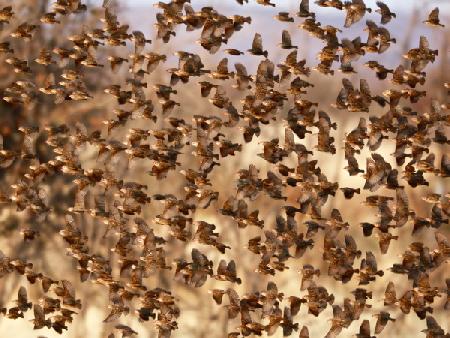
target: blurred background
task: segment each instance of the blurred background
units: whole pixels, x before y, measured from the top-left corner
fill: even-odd
[[[76,286],[77,298],[81,298],[84,306],[68,330],[63,333],[63,337],[106,337],[113,325],[101,323],[107,314],[108,295],[106,288],[90,283],[81,283],[73,259],[65,254],[65,245],[58,233],[64,218],[58,218],[74,201],[74,185],[60,176],[46,182],[50,203],[55,206],[56,215],[44,222],[0,204],[0,248],[5,255],[27,259],[39,270],[56,279],[68,279]],[[229,157],[212,172],[213,188],[221,193],[211,209],[197,210],[194,219],[214,223],[221,235],[221,241],[234,247],[224,255],[198,243],[180,243],[174,240],[168,243],[169,262],[178,257],[189,257],[192,247],[198,247],[217,265],[220,259],[234,259],[238,264],[238,275],[244,281],[236,290],[241,294],[265,289],[268,281],[276,281],[281,291],[288,295],[300,295],[300,269],[305,263],[324,269],[321,250],[308,250],[302,258],[288,260],[289,269],[272,277],[254,273],[259,258],[245,249],[249,239],[257,235],[259,229],[251,228],[240,229],[228,218],[215,212],[227,198],[235,195],[235,173],[253,163],[260,169],[262,178],[269,168],[266,161],[254,154],[262,152],[262,142],[278,137],[284,140],[284,125],[279,121],[262,127],[262,133],[233,157]],[[450,0],[385,1],[398,16],[386,26],[397,41],[385,54],[364,56],[354,65],[358,73],[348,76],[356,84],[361,77],[368,80],[373,93],[381,94],[389,84],[376,78],[373,72],[362,65],[369,60],[377,60],[388,68],[394,68],[405,61],[402,56],[411,48],[418,47],[420,35],[427,36],[432,49],[439,49],[439,58],[426,68],[427,80],[422,89],[429,95],[413,106],[418,111],[429,111],[432,98],[444,103],[447,98],[443,83],[449,82]],[[111,83],[123,83],[127,75],[125,67],[114,74],[107,67],[86,72],[86,82],[94,100],[56,104],[50,100],[26,106],[13,105],[1,100],[0,105],[0,131],[6,149],[20,148],[23,141],[18,126],[35,125],[42,127],[50,124],[83,122],[89,130],[105,130],[102,121],[112,118],[117,103],[102,90]],[[212,6],[225,15],[239,14],[252,17],[252,22],[231,38],[225,48],[249,49],[255,32],[261,33],[264,48],[268,50],[270,60],[277,64],[285,59],[289,52],[278,48],[283,28],[289,30],[294,44],[299,46],[298,59],[306,59],[309,67],[317,64],[316,55],[323,45],[298,27],[301,22],[297,17],[294,24],[282,23],[272,18],[280,11],[287,11],[294,15],[298,10],[299,1],[278,0],[276,8],[260,6],[252,2],[241,7],[233,0],[193,1],[192,7]],[[386,273],[379,281],[368,286],[374,294],[371,308],[361,318],[375,320],[371,315],[383,308],[383,293],[388,282],[393,280],[400,295],[409,285],[405,276],[391,273],[387,269],[401,260],[399,256],[411,242],[419,240],[431,248],[436,247],[433,232],[424,232],[411,236],[411,225],[397,230],[399,241],[393,241],[387,255],[380,255],[376,238],[363,237],[359,223],[376,221],[375,209],[361,205],[368,193],[363,193],[348,201],[338,194],[327,202],[323,210],[326,215],[334,208],[339,208],[344,219],[351,223],[350,232],[360,246],[375,253],[379,266]],[[186,32],[179,27],[168,45],[156,40],[153,26],[158,9],[152,6],[154,1],[142,0],[114,1],[112,7],[120,22],[130,24],[130,30],[140,30],[154,42],[145,49],[168,55],[167,62],[148,77],[150,84],[169,84],[170,74],[164,70],[177,65],[177,59],[172,53],[181,50],[199,54],[206,68],[213,69],[224,56],[228,56],[231,65],[241,61],[250,73],[255,73],[258,63],[249,55],[235,56],[223,55],[222,49],[213,56],[196,43],[201,31]],[[238,322],[227,321],[225,308],[215,304],[207,290],[229,287],[228,283],[209,280],[203,287],[194,289],[173,280],[173,271],[158,272],[146,279],[148,287],[160,286],[172,290],[180,307],[179,329],[173,332],[173,337],[196,337],[221,338],[238,326]],[[348,132],[356,127],[361,116],[368,118],[369,114],[340,111],[331,107],[341,87],[342,74],[336,71],[332,78],[313,71],[308,81],[315,85],[309,89],[307,97],[321,106],[339,126],[335,132],[337,155],[315,152],[313,157],[331,182],[339,182],[340,187],[363,187],[364,179],[358,176],[350,177],[344,167],[343,139]],[[103,14],[100,1],[86,1],[88,11],[38,33],[29,44],[16,46],[23,59],[34,60],[43,46],[50,49],[65,43],[68,36],[98,23]],[[119,177],[147,185],[149,193],[181,193],[183,181],[177,171],[170,173],[166,180],[160,181],[146,174],[150,166],[144,161],[131,162],[129,168],[120,157],[111,165]],[[176,101],[182,104],[170,114],[188,119],[195,114],[222,116],[220,109],[200,97],[198,84],[177,85]],[[405,317],[398,309],[392,311],[397,325],[388,325],[379,337],[423,337],[424,321],[419,321],[413,312]],[[443,178],[427,176],[431,185],[407,190],[411,208],[421,217],[428,217],[431,207],[420,198],[431,192],[442,194],[448,192],[448,183]],[[55,332],[47,329],[32,331],[32,324],[22,320],[11,320],[0,316],[0,337],[58,337]],[[0,1],[0,6],[13,5],[22,22],[36,22],[48,9],[53,1],[35,0]],[[83,231],[88,237],[91,250],[114,259],[114,254],[109,251],[114,239],[102,239],[103,229],[97,229],[100,225],[87,218],[83,222]],[[295,320],[310,328],[310,337],[322,337],[330,327],[322,318],[332,318],[331,306],[318,318],[306,313],[306,306]],[[251,210],[258,208],[267,228],[273,227],[281,205],[261,195],[251,205]],[[19,285],[26,285],[25,277],[9,276],[0,280],[0,304],[9,304],[16,299]],[[343,298],[358,285],[355,280],[343,285],[324,273],[317,280],[336,296],[335,304],[342,304]],[[344,14],[332,9],[323,9],[312,5],[317,21],[343,29]],[[121,318],[121,323],[129,325],[145,337],[157,337],[153,322],[139,323],[134,315]],[[18,163],[13,169],[0,169],[0,191],[5,193],[24,171]],[[98,167],[97,154],[92,148],[80,149],[81,165],[86,169]],[[440,7],[440,17],[446,28],[434,29],[422,24],[429,12],[436,6]],[[21,79],[10,67],[1,66],[0,71],[0,95],[11,82]],[[367,35],[364,19],[337,35],[353,39],[361,34],[363,42]],[[433,315],[446,330],[450,329],[449,313],[443,310],[444,296],[436,303]],[[24,242],[19,232],[23,226],[36,226],[42,234],[31,242]],[[36,66],[33,70],[34,82],[42,86],[53,76],[43,67]],[[447,263],[431,274],[435,286],[444,287],[445,276],[449,276]],[[131,51],[131,46],[100,48],[105,60],[112,53],[126,57]],[[391,154],[395,151],[395,142],[389,139],[377,151],[395,167]],[[141,215],[150,223],[162,208],[153,202]],[[231,89],[232,81],[224,81],[228,93],[233,102],[239,102],[246,94]],[[187,154],[182,154],[182,167],[193,167],[196,160]],[[342,332],[341,337],[349,337],[351,332],[358,332],[359,320]],[[111,134],[114,139],[125,140],[126,128],[120,128]],[[314,135],[308,135],[302,142],[311,149],[315,143]],[[365,157],[370,156],[367,150],[358,156],[360,167],[365,168]],[[449,147],[432,147],[438,159]],[[383,114],[381,109],[372,104],[370,115]],[[42,144],[41,151],[37,150],[42,161],[49,159]],[[292,189],[287,201],[296,204],[296,191]],[[241,132],[236,129],[233,140],[243,143]],[[143,126],[142,121],[134,120],[128,127]],[[375,1],[366,0],[368,7],[376,8]],[[156,97],[149,86],[148,96],[156,101]],[[379,14],[365,16],[378,22]],[[2,40],[10,33],[2,29],[0,36]],[[440,230],[448,236],[450,232],[448,225]],[[161,128],[162,124],[152,125],[147,128]],[[380,194],[393,194],[383,189]],[[33,285],[28,296],[33,298],[33,291]],[[280,329],[274,336],[282,336]]]

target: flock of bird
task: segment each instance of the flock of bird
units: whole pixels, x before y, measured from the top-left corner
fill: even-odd
[[[202,31],[198,43],[211,54],[223,52],[232,57],[246,54],[258,61],[257,74],[249,74],[243,63],[235,63],[231,72],[227,56],[214,69],[207,69],[199,55],[181,50],[175,53],[179,67],[167,69],[171,83],[157,84],[146,81],[149,75],[167,62],[167,56],[151,49],[152,40],[119,21],[108,1],[104,1],[101,28],[83,27],[78,34],[69,37],[63,46],[41,50],[36,60],[24,59],[13,48],[19,43],[27,43],[47,25],[61,25],[62,18],[89,10],[81,0],[56,0],[39,22],[22,22],[11,5],[0,10],[0,29],[12,31],[0,44],[3,67],[9,67],[21,78],[3,89],[2,99],[12,105],[26,106],[50,98],[57,104],[95,99],[84,80],[84,73],[91,69],[118,70],[126,66],[128,75],[125,81],[104,88],[104,92],[117,102],[114,118],[104,121],[105,130],[89,130],[81,123],[70,125],[24,126],[18,130],[24,137],[21,151],[5,149],[0,141],[0,168],[6,171],[19,163],[27,163],[27,169],[16,183],[0,191],[0,203],[45,218],[55,211],[41,185],[51,176],[71,177],[76,188],[73,206],[65,211],[65,223],[59,233],[77,267],[82,282],[91,281],[109,289],[109,313],[103,322],[115,324],[115,330],[125,337],[136,335],[136,330],[119,322],[132,313],[143,322],[152,320],[161,337],[169,337],[176,328],[180,310],[171,290],[147,287],[145,280],[151,273],[173,269],[175,280],[195,288],[202,287],[209,278],[226,283],[227,287],[210,291],[216,304],[223,305],[230,321],[238,317],[239,325],[227,337],[274,334],[280,327],[284,336],[310,337],[308,327],[299,325],[295,318],[303,306],[315,317],[331,306],[333,315],[327,338],[337,336],[347,328],[372,306],[372,293],[363,287],[376,283],[386,283],[384,310],[375,314],[375,326],[367,319],[361,320],[357,338],[372,338],[396,320],[389,314],[396,309],[425,321],[423,333],[430,338],[450,337],[432,316],[435,299],[447,296],[445,310],[449,308],[450,278],[446,280],[447,288],[433,286],[429,275],[448,260],[450,253],[449,239],[437,229],[448,224],[450,194],[428,194],[423,201],[431,205],[431,217],[420,217],[409,206],[407,190],[429,184],[429,178],[449,179],[450,157],[444,152],[440,159],[430,151],[431,144],[449,145],[446,129],[449,124],[448,105],[433,100],[429,111],[419,112],[403,104],[403,99],[417,104],[427,93],[415,87],[425,84],[427,65],[435,61],[438,51],[431,49],[425,36],[421,36],[419,45],[404,54],[405,62],[391,70],[374,60],[365,64],[388,88],[380,95],[372,95],[368,81],[361,79],[358,87],[345,77],[333,108],[350,112],[371,112],[375,103],[385,113],[361,118],[357,126],[340,141],[331,136],[338,126],[320,104],[307,99],[311,70],[331,77],[337,68],[344,74],[356,74],[355,63],[364,55],[386,53],[396,41],[384,26],[397,17],[384,2],[377,1],[379,23],[368,18],[366,22],[367,40],[338,38],[339,28],[319,23],[307,0],[301,0],[298,13],[280,12],[274,18],[288,25],[301,18],[298,27],[325,44],[317,56],[319,63],[310,68],[305,60],[299,60],[288,30],[282,30],[281,49],[291,50],[284,61],[277,65],[271,61],[260,34],[256,33],[250,48],[245,51],[225,47],[235,34],[255,19],[239,15],[225,16],[211,6],[195,10],[188,0],[175,0],[157,3],[155,38],[169,44],[180,26],[189,31]],[[288,296],[279,291],[275,282],[269,282],[266,289],[240,296],[232,286],[246,282],[238,276],[236,261],[222,259],[217,267],[199,247],[192,249],[191,256],[168,262],[166,244],[169,240],[201,243],[223,254],[234,249],[232,244],[223,242],[215,224],[192,220],[199,209],[214,210],[233,221],[240,228],[255,226],[261,234],[248,240],[248,255],[259,257],[254,274],[276,275],[288,268],[287,263],[299,259],[309,250],[320,253],[329,270],[322,271],[307,263],[301,268],[300,294]],[[74,286],[67,280],[56,280],[35,270],[32,263],[0,253],[0,277],[15,273],[26,277],[29,283],[41,283],[43,295],[37,302],[30,302],[25,286],[20,286],[16,307],[0,307],[3,316],[13,319],[21,318],[32,308],[34,329],[51,328],[62,334],[86,300],[77,299]],[[392,242],[398,241],[397,228],[410,227],[413,235],[425,231],[434,232],[436,246],[430,249],[417,238],[391,268],[392,272],[405,275],[410,287],[402,294],[397,294],[395,284],[386,280],[373,252],[364,250],[348,232],[351,226],[335,208],[327,218],[321,208],[333,197],[350,199],[364,191],[368,194],[364,204],[375,211],[379,221],[360,223],[360,230],[364,236],[378,236],[380,254],[386,254]],[[271,169],[263,178],[256,164],[237,171],[235,194],[218,207],[219,194],[210,178],[214,168],[240,152],[272,122],[281,119],[285,124],[284,143],[277,138],[263,143],[261,157]],[[151,160],[149,174],[163,181],[171,171],[179,172],[184,183],[184,195],[162,194],[145,185],[117,177],[106,164],[118,156],[129,161]],[[328,179],[313,157],[316,152],[334,153],[342,144],[345,150],[346,170],[350,176],[360,175],[366,180],[362,187],[345,187]],[[113,273],[110,260],[92,251],[79,225],[80,217],[91,217],[105,228],[105,237],[115,238],[114,253],[120,266],[119,276]],[[191,122],[182,118],[183,102],[177,102],[177,94],[187,82],[199,83],[198,95],[223,112],[223,116],[194,115]],[[362,1],[318,0],[314,5],[346,12],[344,28],[352,26],[373,11]],[[252,202],[261,194],[283,203],[273,228],[259,217],[259,211],[251,209]],[[334,295],[317,280],[322,273],[343,284],[356,279],[360,284],[342,304],[336,304]],[[83,169],[78,149],[87,145],[96,148],[98,156],[96,169]],[[395,140],[395,168],[377,151],[385,140]],[[53,75],[45,87],[39,87],[32,80],[33,70],[41,66]],[[47,162],[39,162],[35,145],[41,136],[54,155]],[[143,207],[158,201],[163,205],[163,212],[150,220],[142,218]],[[246,94],[241,102],[234,102],[225,91],[225,80],[233,81],[232,89]],[[423,22],[438,29],[443,28],[437,7]],[[191,154],[199,162],[196,168],[181,167],[179,154]],[[131,55],[111,53],[104,61],[98,52],[126,46],[131,48]],[[32,241],[38,234],[38,228],[22,228],[24,241]],[[285,192],[288,186],[298,192],[297,204],[288,204]],[[357,157],[365,148],[371,152],[364,169],[359,167]],[[312,150],[302,143],[307,134],[317,135],[317,144]],[[244,137],[240,142],[225,135],[238,127]],[[126,123],[135,119],[145,119],[140,128],[129,128]],[[127,131],[125,142],[114,139],[115,131]],[[259,5],[275,7],[269,0],[255,0]],[[297,159],[294,168],[285,164],[288,157]],[[161,228],[169,229],[166,238],[157,234]],[[149,99],[149,91],[157,95],[158,103]],[[307,218],[298,225],[298,214]],[[163,128],[152,128],[158,120]],[[237,0],[242,6],[249,1]]]

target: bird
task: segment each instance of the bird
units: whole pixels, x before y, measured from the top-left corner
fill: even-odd
[[[267,58],[268,56],[268,52],[265,50],[263,50],[262,42],[262,38],[260,34],[259,33],[255,33],[254,38],[252,44],[252,48],[247,50],[253,55],[259,55],[263,56]]]
[[[379,7],[375,12],[379,13],[381,16],[381,22],[382,24],[386,24],[390,22],[392,18],[396,18],[396,14],[390,11],[389,7],[383,2],[381,1],[377,1],[376,4]]]
[[[299,47],[292,45],[291,38],[291,37],[288,31],[287,30],[283,30],[282,33],[282,41],[280,45],[282,49],[295,49]]]
[[[440,23],[439,14],[439,9],[440,8],[436,7],[429,13],[427,20],[423,21],[423,23],[425,23],[430,26],[437,27],[444,27],[446,26]]]

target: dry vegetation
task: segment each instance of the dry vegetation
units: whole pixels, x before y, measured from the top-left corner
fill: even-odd
[[[450,159],[448,155],[448,21],[437,8],[425,14],[426,1],[408,17],[393,13],[382,1],[370,8],[362,1],[293,1],[290,12],[282,12],[268,0],[239,1],[213,8],[178,0],[147,7],[154,23],[151,32],[138,31],[138,23],[115,1],[105,1],[102,6],[79,0],[0,1],[0,249],[0,336],[41,337],[170,337],[233,337],[265,335],[311,337],[449,337],[449,196]],[[332,14],[340,20],[336,28],[326,21]],[[402,29],[388,32],[396,20]],[[282,38],[279,46],[267,36]],[[416,35],[418,26],[430,34]]]

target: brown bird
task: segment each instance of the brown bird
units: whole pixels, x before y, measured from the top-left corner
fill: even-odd
[[[135,46],[135,53],[138,54],[143,50],[146,44],[150,44],[152,41],[148,39],[145,38],[144,33],[143,33],[140,31],[133,31],[131,40],[134,42]]]
[[[45,316],[44,309],[38,304],[34,304],[33,307],[34,313],[34,317],[33,321],[34,327],[33,329],[41,329],[45,327],[49,329],[51,328],[52,324],[50,319],[45,320]]]
[[[294,18],[290,17],[290,16],[289,12],[279,12],[274,18],[282,22],[294,22]]]
[[[377,78],[380,80],[383,80],[387,78],[387,74],[390,73],[394,73],[394,70],[392,69],[388,69],[384,66],[380,64],[376,61],[369,61],[364,64],[371,69],[375,70]]]
[[[1,42],[0,45],[0,53],[5,54],[12,54],[14,53],[14,49],[11,48],[10,43],[11,42]]]
[[[305,326],[304,325],[300,331],[299,338],[309,338],[310,336],[309,337],[309,332],[308,327]]]
[[[108,60],[110,63],[111,70],[114,72],[116,71],[118,67],[119,67],[125,62],[129,62],[128,59],[120,57],[114,56],[108,56]]]
[[[234,76],[234,72],[229,72],[228,67],[228,58],[223,58],[219,63],[216,71],[211,71],[209,75],[214,79],[223,80],[229,79],[229,78]]]
[[[17,27],[16,30],[11,33],[10,36],[14,38],[24,39],[28,40],[32,38],[33,34],[35,31],[39,26],[35,25],[31,25],[27,23],[23,23]]]
[[[344,27],[348,28],[349,27],[355,23],[361,20],[365,14],[365,12],[371,13],[372,10],[366,6],[363,0],[351,0],[351,2],[345,2],[344,4],[344,8],[347,12],[346,15]]]
[[[436,337],[436,338],[440,337],[444,337],[448,335],[449,334],[445,334],[445,332],[442,328],[437,322],[434,317],[430,316],[426,316],[426,324],[427,328],[421,331],[424,332],[427,336],[428,337]]]
[[[225,260],[221,260],[217,269],[217,274],[212,277],[220,281],[229,281],[233,283],[241,284],[241,279],[237,277],[236,266],[236,265],[233,259],[228,263],[227,264]]]
[[[374,315],[376,318],[377,316],[377,321],[375,325],[375,334],[380,334],[383,330],[389,321],[395,322],[395,319],[391,318],[389,313],[384,311],[382,311],[379,313]]]
[[[394,305],[398,302],[395,289],[395,286],[393,282],[389,282],[386,288],[384,295],[384,304],[385,306]]]
[[[28,301],[27,295],[27,291],[25,287],[21,286],[18,291],[18,298],[16,302],[17,304],[18,309],[23,313],[27,311],[32,308],[32,303]]]
[[[282,41],[280,45],[282,49],[297,49],[298,47],[294,45],[292,45],[291,38],[291,37],[288,31],[287,30],[283,30],[282,33]]]
[[[270,2],[270,0],[256,0],[257,4],[264,5],[262,6],[267,6],[276,7],[276,5],[275,4]]]
[[[335,8],[341,10],[343,10],[344,6],[344,3],[340,0],[316,0],[315,2],[318,6],[323,7],[328,7]]]
[[[47,66],[52,64],[56,64],[56,61],[52,60],[52,52],[44,48],[39,52],[39,54],[38,58],[35,59],[36,62],[42,65],[43,65]]]
[[[370,321],[366,319],[361,323],[359,333],[357,334],[356,335],[357,338],[375,338],[375,336],[371,336],[370,331]]]
[[[381,22],[382,24],[386,24],[390,22],[392,18],[396,18],[396,14],[391,12],[389,8],[385,3],[381,1],[377,1],[376,4],[379,7],[375,12],[379,13],[381,16]]]
[[[40,18],[40,22],[44,23],[45,24],[60,24],[61,22],[61,21],[56,19],[56,17],[57,13],[53,12],[48,12],[50,13],[46,13]]]
[[[122,335],[122,337],[130,337],[139,333],[135,331],[130,327],[126,325],[118,324],[119,325],[115,325],[115,329],[120,331]]]
[[[237,56],[245,54],[241,51],[237,49],[225,49],[224,52],[230,55]]]
[[[9,23],[12,18],[13,18],[15,14],[13,11],[12,6],[7,6],[0,9],[0,25],[4,24],[5,23]]]
[[[260,34],[256,32],[252,43],[252,48],[248,50],[252,55],[254,55],[263,56],[267,58],[268,54],[269,53],[265,50],[263,50],[262,42],[262,38]]]
[[[436,27],[441,26],[439,27],[444,27],[446,26],[440,23],[439,14],[439,8],[437,7],[433,9],[428,16],[428,19],[424,21],[422,21],[428,25]]]
[[[213,88],[217,88],[217,85],[211,83],[207,81],[201,81],[199,83],[201,90],[201,96],[204,97],[208,97],[210,93]]]
[[[309,0],[301,0],[299,7],[299,12],[297,12],[297,16],[300,17],[305,18],[312,17],[310,18],[315,18],[315,13],[309,11]]]
[[[352,199],[355,193],[356,194],[360,194],[360,188],[340,188],[340,190],[344,193],[344,197],[347,199]]]

